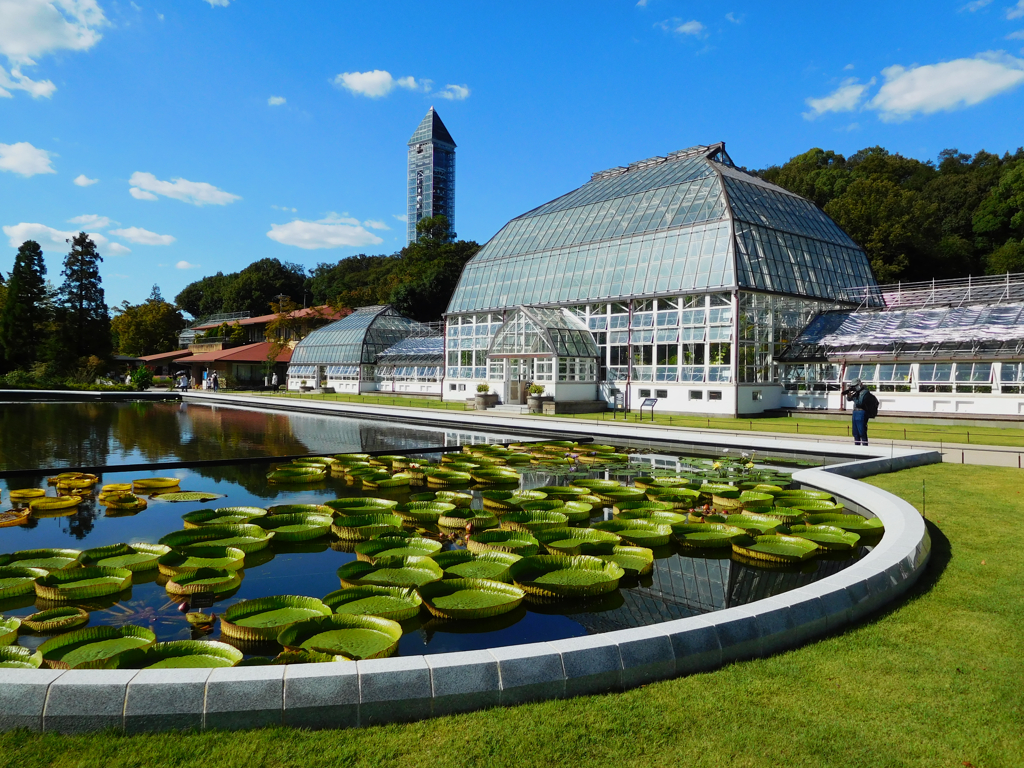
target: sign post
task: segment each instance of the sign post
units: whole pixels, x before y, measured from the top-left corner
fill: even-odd
[[[644,420],[643,419],[643,408],[650,408],[650,414],[652,423],[654,421],[653,414],[654,407],[659,400],[656,398],[645,398],[642,403],[640,407],[640,421]]]

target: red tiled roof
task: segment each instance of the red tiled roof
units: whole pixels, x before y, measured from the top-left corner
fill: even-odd
[[[270,342],[262,342],[253,344],[210,352],[202,353],[179,359],[174,362],[181,364],[222,362],[245,363],[261,363],[266,361],[271,348]],[[291,348],[286,347],[277,355],[276,363],[286,363],[290,361],[292,352]]]
[[[190,354],[189,350],[185,349],[180,349],[168,352],[152,354],[139,357],[138,359],[147,363],[159,363],[174,360],[186,356]]]
[[[343,312],[334,309],[327,305],[323,306],[299,309],[289,314],[291,318],[300,318],[312,316],[321,317],[327,320],[334,320],[339,319],[343,316]],[[245,326],[270,322],[278,317],[274,313],[260,316],[241,319],[206,323],[200,326],[194,326],[196,330],[212,328],[224,324]]]

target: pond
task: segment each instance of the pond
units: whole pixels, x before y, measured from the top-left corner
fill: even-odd
[[[3,509],[9,509],[9,489],[40,487],[61,467],[107,465],[98,485],[129,482],[148,476],[179,477],[181,491],[204,491],[224,496],[208,503],[149,500],[147,509],[132,515],[113,515],[90,496],[64,517],[62,510],[31,516],[24,525],[0,528],[0,553],[43,548],[85,549],[125,542],[154,542],[183,526],[182,515],[203,508],[321,503],[331,499],[370,496],[403,502],[428,488],[410,487],[364,491],[332,476],[310,486],[274,485],[266,480],[271,464],[251,460],[256,456],[401,450],[517,440],[500,434],[403,425],[390,422],[173,403],[0,404],[0,469],[47,468],[36,475],[10,478],[2,483]],[[651,575],[623,579],[618,589],[599,598],[574,602],[540,603],[525,601],[515,610],[492,619],[464,622],[433,619],[427,611],[402,624],[401,656],[469,650],[558,639],[652,624],[744,604],[807,584],[849,566],[869,550],[861,545],[844,554],[813,558],[796,566],[770,569],[741,562],[728,550],[684,550],[673,544],[657,548]],[[319,598],[339,589],[338,567],[356,559],[350,544],[329,536],[299,544],[272,542],[268,548],[247,556],[239,589],[217,601],[211,610],[218,614],[239,601],[272,595],[302,595]],[[84,602],[92,626],[134,624],[152,628],[159,641],[189,639],[193,631],[164,586],[167,579],[154,570],[135,573],[131,588],[117,595]],[[633,478],[653,471],[685,468],[676,454],[635,453],[615,468],[584,467],[571,478],[613,478],[629,486]],[[239,462],[226,466],[126,472],[116,470],[118,464],[175,460],[197,461],[238,457]],[[522,472],[522,489],[568,484],[566,467],[526,466]],[[50,605],[31,595],[0,601],[0,615],[23,617]],[[46,637],[25,632],[17,642],[35,649]],[[612,518],[612,509],[595,506],[590,524]],[[482,507],[480,489],[474,489],[472,507]],[[207,637],[219,640],[219,629]],[[424,457],[438,461],[440,453]]]

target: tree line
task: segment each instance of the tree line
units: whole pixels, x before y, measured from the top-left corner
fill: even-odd
[[[836,221],[866,252],[877,280],[882,283],[963,277],[974,275],[1024,271],[1024,147],[1001,156],[982,150],[973,155],[950,148],[939,153],[938,162],[915,160],[876,146],[860,150],[847,158],[833,151],[814,148],[780,165],[754,172],[763,178],[810,200]]]

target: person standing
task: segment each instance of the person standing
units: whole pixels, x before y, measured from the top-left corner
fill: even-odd
[[[216,371],[213,371],[211,375],[212,381],[212,387],[214,392],[217,392],[219,387],[219,377]],[[865,442],[866,445],[866,439]]]
[[[853,381],[848,389],[844,392],[845,398],[853,404],[852,421],[852,432],[855,444],[867,446],[868,442],[867,426],[868,420],[868,413],[865,402],[870,393],[859,378]]]
[[[276,391],[279,383],[277,371],[274,371],[271,378],[271,384],[272,388]]]

